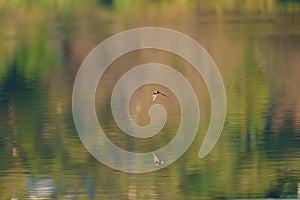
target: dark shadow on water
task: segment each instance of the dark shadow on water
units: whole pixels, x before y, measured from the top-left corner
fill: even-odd
[[[97,0],[97,2],[99,5],[103,5],[109,7],[113,7],[114,1],[115,0]]]

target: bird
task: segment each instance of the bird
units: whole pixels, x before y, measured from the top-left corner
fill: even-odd
[[[154,155],[153,153],[153,160],[154,164],[158,166],[159,165],[164,163],[166,161],[160,161],[155,153]]]
[[[162,92],[158,90],[157,90],[153,92],[152,98],[152,102],[156,99],[159,94],[164,95],[162,96],[168,97],[168,95],[163,92]]]

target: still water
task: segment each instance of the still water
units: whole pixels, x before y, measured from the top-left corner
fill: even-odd
[[[300,75],[300,2],[296,0],[251,0],[195,1],[173,0],[140,1],[136,0],[124,1],[91,0],[85,1],[63,1],[59,0],[38,2],[28,1],[2,1],[0,3],[0,194],[0,199],[218,199],[297,198],[297,186],[300,181],[300,94],[298,90]],[[174,29],[190,36],[204,47],[217,65],[223,78],[227,97],[227,109],[226,120],[222,134],[217,144],[209,155],[202,159],[198,159],[198,152],[209,124],[211,115],[210,98],[204,81],[185,60],[171,53],[150,49],[132,52],[119,58],[108,68],[99,82],[96,94],[95,105],[98,120],[110,141],[124,149],[137,152],[151,152],[162,147],[173,139],[180,123],[180,106],[175,95],[168,88],[154,84],[148,84],[141,87],[132,95],[129,106],[129,112],[136,123],[143,126],[149,124],[148,110],[151,106],[152,92],[158,88],[168,94],[167,98],[159,96],[156,101],[165,107],[168,119],[162,131],[148,139],[136,139],[125,134],[115,125],[110,108],[110,97],[115,84],[123,74],[134,66],[144,63],[154,62],[172,66],[188,79],[196,92],[200,108],[200,120],[198,133],[192,144],[180,158],[166,167],[154,172],[138,174],[121,172],[105,166],[91,155],[80,140],[74,124],[72,112],[72,91],[76,74],[83,60],[94,47],[102,41],[115,34],[128,29],[146,26],[156,26]],[[157,73],[163,77],[169,75]]]

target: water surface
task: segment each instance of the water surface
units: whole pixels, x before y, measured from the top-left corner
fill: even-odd
[[[0,199],[32,199],[36,198],[55,199],[232,199],[263,198],[297,198],[297,185],[300,181],[300,98],[298,88],[300,77],[300,1],[228,1],[96,1],[75,1],[69,2],[56,0],[51,2],[1,2],[0,7],[0,109]],[[171,165],[158,171],[144,174],[130,174],[114,170],[102,164],[90,155],[80,141],[74,125],[72,113],[72,90],[75,77],[82,61],[97,44],[113,34],[132,28],[145,26],[159,26],[176,30],[187,34],[200,43],[207,50],[222,74],[227,94],[228,107],[225,125],[220,140],[210,154],[202,160],[197,156],[210,120],[210,98],[204,82],[200,75],[195,74],[189,63],[174,55],[163,51],[147,50],[133,52],[118,59],[108,69],[99,83],[96,99],[96,108],[99,121],[110,139],[120,147],[138,152],[148,152],[164,146],[174,137],[180,120],[180,110],[175,96],[166,88],[161,88],[171,96],[157,101],[166,107],[168,119],[162,132],[147,140],[130,138],[115,126],[110,109],[110,95],[114,85],[121,75],[133,66],[143,63],[152,62],[167,64],[186,76],[197,92],[201,113],[200,125],[196,139],[182,157]],[[136,123],[145,125],[149,122],[148,109],[152,91],[161,86],[151,84],[141,88],[133,95],[130,106],[130,111]]]

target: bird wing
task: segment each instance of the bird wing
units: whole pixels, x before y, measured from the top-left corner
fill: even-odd
[[[154,163],[159,163],[160,162],[156,154],[153,154],[153,159]]]
[[[168,95],[162,92],[159,93],[162,94],[164,96],[168,97]]]
[[[156,99],[157,95],[153,94],[152,97],[152,101],[154,101]]]

